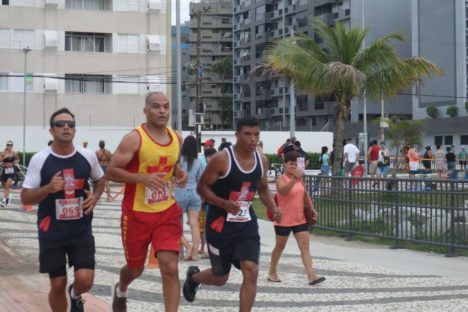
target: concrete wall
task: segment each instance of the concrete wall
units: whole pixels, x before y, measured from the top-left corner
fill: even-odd
[[[89,142],[88,148],[97,150],[99,140],[106,140],[106,147],[112,151],[116,149],[122,137],[133,129],[133,126],[125,127],[94,127],[78,126],[74,142],[79,145],[84,139]],[[319,153],[322,146],[327,146],[331,149],[333,138],[333,133],[329,132],[296,132],[295,136],[301,143],[303,149],[308,152],[314,152]],[[49,133],[49,127],[26,127],[26,152],[36,152],[47,146],[47,142],[53,138]],[[267,153],[275,153],[279,147],[289,136],[289,132],[270,131],[262,131],[259,139],[264,143],[264,151]],[[23,127],[2,127],[0,134],[0,149],[7,140],[13,140],[15,150],[22,151],[23,147]],[[225,138],[232,143],[236,142],[234,131],[202,131],[202,142],[211,138],[215,139],[215,147],[217,148],[221,142],[221,138]],[[183,137],[192,134],[190,131],[183,131]]]

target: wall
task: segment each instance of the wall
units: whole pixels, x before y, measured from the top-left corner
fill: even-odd
[[[88,147],[94,150],[98,150],[98,143],[101,139],[106,141],[106,147],[112,151],[116,149],[122,137],[127,133],[132,130],[132,127],[111,128],[101,127],[96,127],[91,129],[88,127],[77,127],[76,135],[74,140],[75,144],[79,144],[86,139],[89,143]],[[301,143],[303,149],[307,152],[314,152],[319,153],[322,146],[326,145],[331,149],[333,137],[333,133],[329,132],[296,132],[295,136]],[[26,127],[26,152],[36,152],[47,146],[47,142],[52,139],[48,131],[48,127]],[[289,136],[289,132],[271,131],[261,132],[260,138],[264,145],[264,151],[267,153],[276,153],[278,148]],[[11,140],[14,142],[14,149],[18,151],[23,151],[23,127],[2,127],[0,134],[0,150],[6,141]],[[202,134],[202,142],[211,138],[215,139],[215,147],[217,148],[221,142],[221,138],[225,138],[234,144],[236,140],[234,131],[204,131]],[[183,132],[184,137],[191,134],[188,130]]]

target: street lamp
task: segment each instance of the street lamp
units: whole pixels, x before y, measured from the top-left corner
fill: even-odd
[[[26,166],[25,157],[26,151],[25,153],[26,139],[26,86],[27,66],[27,54],[32,50],[28,47],[21,49],[24,54],[24,79],[23,100],[23,151],[22,158],[23,166]]]

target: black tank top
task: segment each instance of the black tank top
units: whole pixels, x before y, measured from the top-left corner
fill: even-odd
[[[226,150],[228,154],[229,163],[227,173],[221,177],[212,185],[211,190],[219,197],[235,201],[253,201],[259,183],[263,174],[263,166],[260,155],[257,151],[254,152],[255,164],[251,170],[246,171],[241,168],[235,157],[233,146],[229,146]],[[251,204],[249,211],[251,217],[251,221],[245,222],[225,222],[223,232],[224,235],[234,234],[241,234],[238,232],[250,229],[256,231],[258,227],[255,213]],[[207,217],[207,228],[209,228],[212,222],[220,217],[228,216],[225,210],[214,205],[210,204]]]

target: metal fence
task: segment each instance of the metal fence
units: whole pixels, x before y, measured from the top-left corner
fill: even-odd
[[[314,204],[320,215],[317,226],[318,228],[348,233],[350,239],[356,234],[395,240],[395,248],[403,241],[426,243],[448,247],[452,255],[457,248],[468,249],[468,180],[449,180],[422,178],[413,179],[395,178],[373,178],[318,176],[306,176],[305,181],[314,200]]]

